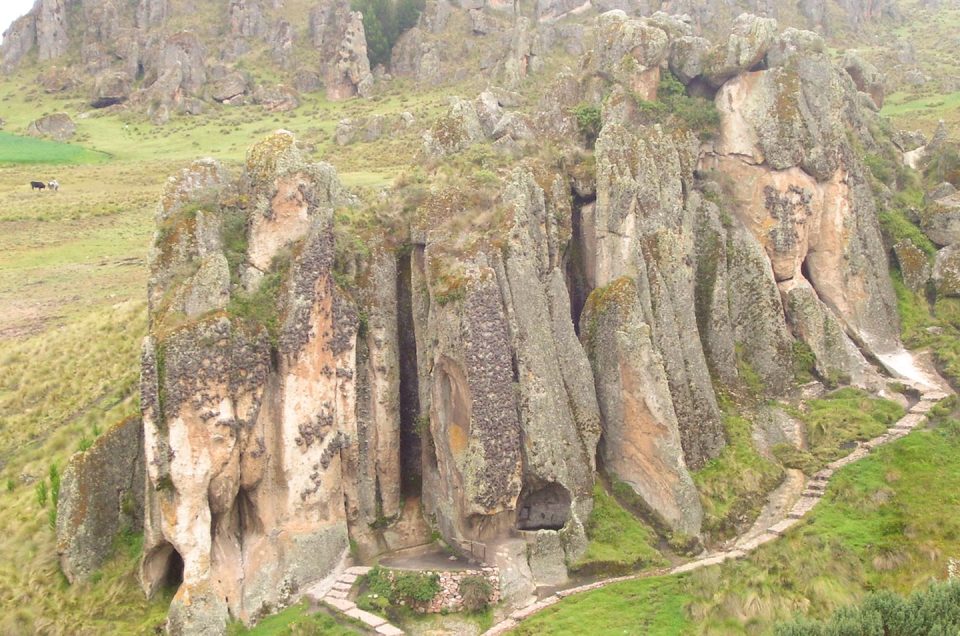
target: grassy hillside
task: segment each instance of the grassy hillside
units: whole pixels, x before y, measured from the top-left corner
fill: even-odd
[[[916,432],[837,473],[823,502],[785,538],[763,546],[746,559],[697,571],[689,575],[627,582],[565,600],[524,623],[513,633],[524,634],[610,633],[664,635],[697,634],[769,634],[777,623],[800,613],[825,618],[839,607],[858,601],[868,590],[885,589],[904,594],[946,577],[948,559],[960,556],[960,421],[941,417],[935,429]]]

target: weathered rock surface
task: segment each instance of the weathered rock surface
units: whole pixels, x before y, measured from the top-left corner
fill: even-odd
[[[77,127],[67,113],[55,113],[31,122],[26,131],[28,135],[43,137],[49,137],[58,141],[65,141],[74,136]]]
[[[932,271],[932,280],[938,294],[945,296],[956,297],[960,296],[960,245],[951,245],[938,251],[936,255]]]
[[[335,60],[327,69],[326,80],[327,97],[335,100],[358,96],[366,97],[371,94],[373,83],[373,76],[370,70],[361,13],[351,11],[348,21],[337,46]]]
[[[675,531],[695,536],[699,534],[703,514],[698,494],[683,458],[679,427],[662,358],[653,345],[650,326],[645,322],[637,288],[631,279],[622,277],[591,293],[582,318],[581,331],[593,368],[604,425],[604,440],[601,449],[604,465],[613,476],[631,486],[650,508]]]
[[[90,448],[74,455],[62,473],[57,513],[57,547],[61,570],[71,583],[86,580],[112,556],[117,535],[123,532],[132,533],[141,532],[144,512],[144,496],[143,427],[139,418],[131,418],[119,423],[96,439]]]
[[[159,233],[152,261],[151,298],[152,334],[144,344],[142,390],[148,493],[142,580],[149,593],[182,570],[182,582],[172,605],[168,626],[172,633],[222,633],[228,614],[249,620],[266,609],[289,601],[301,585],[332,569],[348,546],[338,450],[357,438],[342,410],[352,407],[352,376],[343,375],[351,368],[357,327],[354,309],[335,297],[330,271],[333,207],[345,201],[331,167],[304,162],[288,133],[277,133],[249,151],[245,177],[249,207],[231,208],[230,195],[235,189],[215,162],[199,163],[168,185],[158,219],[170,232]],[[200,277],[209,259],[225,258],[220,232],[230,213],[249,216],[248,252],[231,266],[270,270],[276,255],[295,243],[302,247],[289,264],[290,279],[283,295],[276,358],[271,355],[270,336],[261,324],[222,312],[222,279],[179,327],[172,298],[189,296],[196,283],[175,277],[174,270],[196,267]],[[186,214],[196,199],[208,209]],[[181,264],[171,269],[170,258]]]

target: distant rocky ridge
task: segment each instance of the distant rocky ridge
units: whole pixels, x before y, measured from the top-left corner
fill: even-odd
[[[163,123],[174,113],[201,113],[209,103],[263,102],[276,111],[277,93],[292,93],[279,102],[296,105],[295,91],[313,92],[323,87],[331,100],[372,94],[374,79],[367,56],[366,39],[360,13],[351,11],[348,0],[319,0],[309,8],[264,0],[195,1],[177,0],[37,0],[33,9],[10,26],[0,47],[0,68],[9,73],[26,64],[37,64],[48,91],[81,90],[88,96],[91,107],[100,108],[126,103],[147,112],[156,123]],[[581,22],[565,20],[587,10],[601,12],[614,9],[638,16],[648,16],[658,11],[686,15],[694,37],[712,37],[728,30],[742,11],[751,11],[799,27],[830,33],[843,32],[883,18],[899,18],[892,1],[804,0],[790,9],[773,2],[694,2],[631,0],[564,1],[538,0],[532,4],[466,0],[452,4],[444,0],[429,0],[418,25],[402,36],[394,48],[389,69],[373,69],[385,76],[411,77],[421,83],[454,82],[483,75],[511,88],[539,69],[550,52],[561,50],[573,55],[583,54],[586,32]],[[251,64],[272,66],[283,83],[257,87],[242,67]],[[831,23],[835,16],[845,16],[841,24]]]

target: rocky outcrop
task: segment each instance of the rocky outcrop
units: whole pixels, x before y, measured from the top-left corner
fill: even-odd
[[[581,333],[592,364],[604,426],[604,436],[600,451],[606,469],[612,476],[633,488],[651,510],[675,531],[692,536],[698,535],[703,514],[697,492],[684,460],[679,428],[663,360],[653,344],[650,325],[646,323],[637,288],[631,278],[622,277],[592,292],[582,316]]]
[[[65,141],[73,137],[76,131],[76,126],[67,113],[55,113],[43,117],[30,123],[26,132],[29,136],[48,137],[58,141]]]
[[[129,77],[124,72],[106,71],[96,77],[93,96],[90,105],[95,108],[102,108],[126,102],[132,91],[132,85]]]
[[[96,439],[90,448],[74,455],[62,473],[56,523],[57,547],[61,570],[71,583],[86,580],[113,555],[116,538],[122,532],[133,534],[142,530],[145,485],[144,474],[142,425],[139,418],[131,418],[119,423]]]
[[[347,547],[339,451],[358,439],[345,410],[352,411],[356,313],[348,298],[336,295],[331,274],[333,207],[346,201],[331,167],[306,163],[295,146],[291,134],[278,132],[250,150],[242,185],[229,182],[216,162],[200,162],[167,185],[158,218],[161,228],[151,260],[151,334],[143,344],[142,407],[148,485],[142,581],[149,594],[172,578],[182,577],[167,625],[171,633],[223,633],[228,614],[247,620],[291,599],[300,586],[333,569]],[[228,263],[228,277],[245,281],[245,288],[228,287],[230,298],[242,305],[266,298],[279,305],[269,308],[277,320],[224,310],[223,286],[215,285],[213,293],[195,294],[206,262]],[[205,297],[183,322],[176,298]],[[232,252],[221,236],[240,231],[245,251]],[[184,279],[175,272],[196,270],[195,277]],[[275,279],[288,272],[279,290]]]
[[[366,42],[362,20],[362,14],[358,12],[351,12],[337,44],[334,60],[327,69],[325,82],[328,99],[338,100],[356,96],[366,97],[370,95],[373,85],[373,76],[371,72],[367,55]]]
[[[885,94],[884,79],[880,72],[871,64],[863,59],[856,51],[847,51],[844,55],[842,62],[843,67],[853,80],[859,92],[868,94],[877,108],[882,108]]]
[[[721,134],[715,145],[716,155],[704,163],[728,175],[736,215],[765,247],[778,283],[801,277],[806,278],[856,342],[878,352],[897,347],[899,328],[871,191],[861,166],[847,140],[846,129],[862,131],[866,128],[858,118],[852,83],[842,77],[824,56],[810,54],[799,57],[791,66],[744,74],[726,83],[717,94],[716,103],[722,118]]]

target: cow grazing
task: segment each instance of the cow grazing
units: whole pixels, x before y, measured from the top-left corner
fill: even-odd
[[[48,188],[52,191],[58,191],[59,189],[59,184],[57,180],[51,180],[47,185]]]
[[[42,190],[46,188],[46,184],[43,182],[35,181],[31,181],[31,188],[35,190]]]

